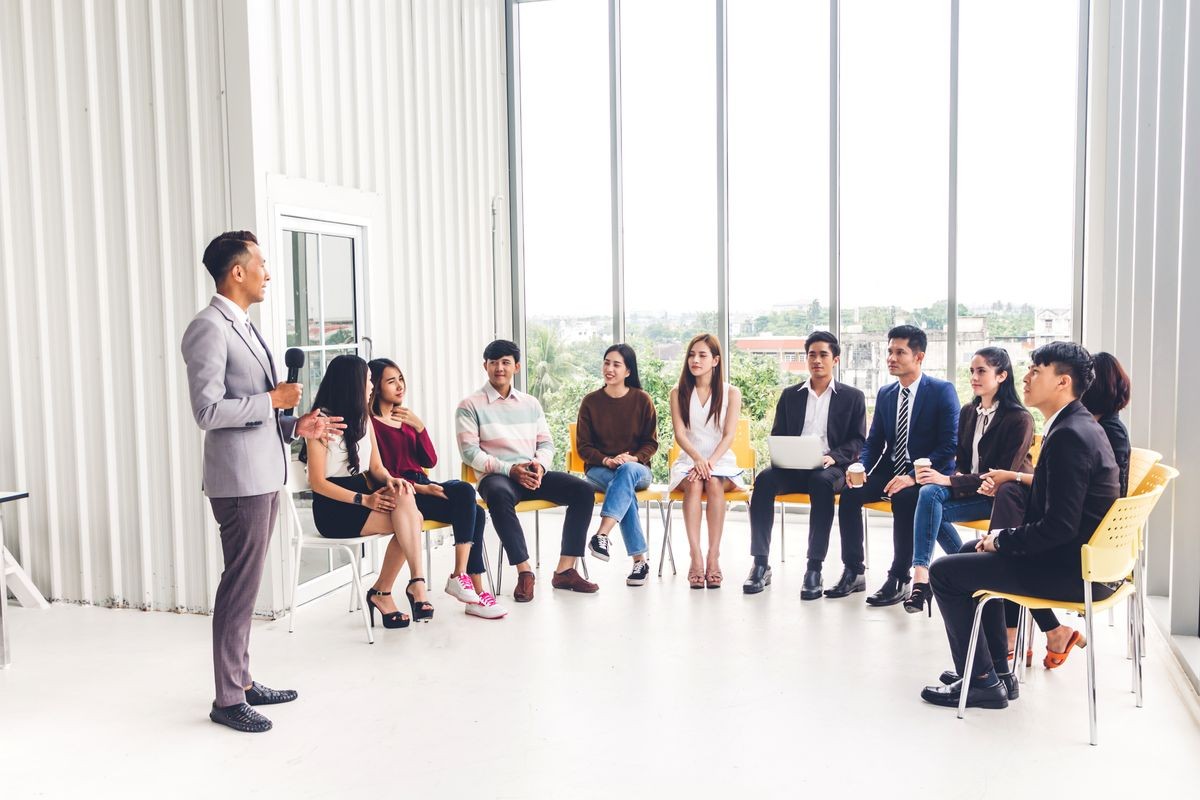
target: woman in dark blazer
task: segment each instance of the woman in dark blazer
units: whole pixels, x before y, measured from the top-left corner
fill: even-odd
[[[977,351],[972,360],[970,371],[974,399],[962,407],[959,416],[955,474],[947,476],[930,467],[917,469],[916,478],[921,487],[914,518],[913,589],[904,606],[907,612],[932,611],[928,572],[935,539],[946,553],[959,553],[962,543],[952,522],[990,518],[993,499],[978,493],[982,473],[998,468],[1032,474],[1033,468],[1029,453],[1034,427],[1033,419],[1017,396],[1011,360],[1004,348],[988,347]]]
[[[1105,431],[1118,465],[1121,495],[1126,496],[1129,490],[1128,481],[1131,446],[1127,429],[1118,414],[1130,401],[1131,385],[1129,377],[1117,359],[1109,353],[1101,352],[1094,355],[1095,380],[1079,399]]]

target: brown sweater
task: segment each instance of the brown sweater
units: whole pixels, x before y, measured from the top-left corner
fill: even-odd
[[[634,455],[639,462],[648,466],[658,448],[656,412],[651,397],[644,391],[631,388],[623,398],[612,398],[602,388],[585,396],[578,412],[576,442],[579,455],[589,467],[602,466],[604,458],[626,453]]]

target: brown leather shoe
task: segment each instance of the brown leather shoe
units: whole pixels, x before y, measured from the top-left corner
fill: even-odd
[[[518,574],[517,583],[513,593],[514,601],[521,603],[529,602],[533,599],[534,593],[535,574],[531,571],[523,571]]]
[[[583,578],[573,567],[562,572],[555,572],[552,579],[552,588],[561,589],[584,593],[594,593],[598,591],[598,585],[590,582]]]

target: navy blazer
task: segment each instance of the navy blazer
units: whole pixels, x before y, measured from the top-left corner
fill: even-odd
[[[931,460],[933,468],[945,475],[954,473],[960,405],[954,385],[924,373],[914,401],[908,435],[908,450],[913,460],[924,457]],[[896,420],[900,386],[898,381],[879,389],[874,414],[861,459],[865,468],[870,472],[882,455],[885,461],[881,469],[891,471],[891,459],[895,449]]]

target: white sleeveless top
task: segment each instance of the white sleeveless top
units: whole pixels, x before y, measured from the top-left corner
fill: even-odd
[[[342,478],[352,476],[344,436],[337,436],[329,443],[326,457],[325,472],[325,478],[338,477]],[[369,426],[366,433],[358,442],[358,457],[359,465],[358,474],[368,473],[372,451]]]
[[[723,400],[721,409],[717,419],[708,419],[712,398],[701,405],[697,392],[693,390],[689,403],[689,418],[688,437],[695,448],[701,455],[708,457],[714,452],[723,435],[723,429],[729,404],[729,384],[725,383],[723,389]],[[671,466],[669,482],[669,490],[674,490],[684,479],[695,463],[685,451],[681,450],[676,460]],[[734,452],[730,447],[714,466],[712,475],[721,477],[736,478],[744,471],[737,465]]]

